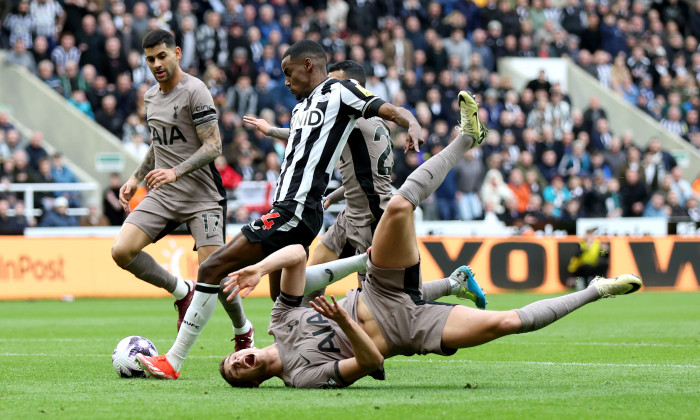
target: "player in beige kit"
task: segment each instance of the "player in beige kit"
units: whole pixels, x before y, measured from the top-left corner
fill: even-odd
[[[273,253],[262,261],[231,274],[224,288],[225,292],[248,294],[260,282],[260,276],[282,268],[281,292],[272,311],[269,331],[274,337],[275,343],[262,349],[251,348],[230,354],[220,362],[220,374],[234,387],[256,387],[271,377],[280,377],[287,386],[299,388],[343,388],[367,375],[383,380],[383,360],[394,355],[433,354],[452,355],[460,348],[476,346],[509,334],[524,333],[543,328],[582,306],[608,296],[633,293],[643,286],[640,277],[629,274],[610,279],[597,279],[585,290],[554,298],[538,301],[518,309],[507,311],[483,311],[459,305],[438,304],[423,300],[419,252],[416,239],[413,215],[415,207],[440,185],[448,172],[467,150],[483,140],[487,132],[477,118],[478,106],[466,92],[460,92],[461,133],[453,142],[414,171],[392,198],[376,229],[362,289],[350,291],[344,300],[330,303],[323,297],[317,297],[310,308],[301,307],[302,296],[306,293],[306,255],[302,246],[292,245]]]
[[[218,118],[211,93],[202,81],[182,71],[179,66],[181,51],[170,32],[158,29],[146,35],[143,44],[146,60],[158,83],[149,89],[144,96],[147,122],[151,133],[152,144],[144,160],[120,190],[119,199],[125,210],[129,212],[129,203],[140,183],[145,180],[150,191],[133,211],[129,214],[115,240],[112,249],[112,257],[119,266],[145,281],[173,293],[179,314],[177,326],[178,330],[196,287],[192,281],[177,278],[155,262],[153,258],[141,249],[161,238],[185,222],[194,239],[199,262],[203,262],[209,255],[225,243],[225,194],[220,176],[213,162],[221,154],[222,146],[218,126]],[[241,306],[239,301],[229,306]]]

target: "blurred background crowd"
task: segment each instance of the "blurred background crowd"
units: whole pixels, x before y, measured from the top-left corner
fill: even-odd
[[[269,0],[11,0],[0,3],[0,47],[7,50],[6,64],[22,66],[122,141],[128,152],[142,158],[151,142],[144,115],[143,94],[154,82],[139,45],[145,33],[156,28],[172,29],[183,52],[181,68],[206,82],[218,107],[224,154],[216,163],[231,198],[241,181],[276,181],[285,145],[242,124],[243,115],[254,115],[286,128],[296,101],[284,84],[280,58],[289,45],[304,38],[318,41],[327,50],[330,62],[350,59],[363,63],[368,77],[366,88],[383,99],[414,112],[428,140],[420,153],[402,153],[406,134],[393,126],[394,155],[393,184],[398,188],[412,170],[448,144],[460,117],[456,96],[461,89],[473,92],[481,106],[481,118],[491,130],[482,146],[467,153],[422,208],[424,219],[457,220],[500,220],[510,224],[530,226],[585,217],[664,217],[670,220],[699,220],[700,178],[690,183],[672,155],[655,138],[634,138],[631,132],[611,132],[608,122],[615,110],[603,109],[595,96],[583,108],[572,107],[566,91],[543,70],[521,90],[514,87],[510,78],[499,76],[497,64],[500,57],[568,57],[602,84],[700,149],[700,0]],[[42,147],[43,133],[37,132],[25,139],[14,127],[7,113],[0,111],[0,177],[3,183],[76,181],[75,176],[64,166],[60,152],[50,156]],[[39,225],[121,224],[124,216],[115,197],[123,180],[114,175],[101,203],[80,203],[79,194],[58,192],[35,196],[36,203],[47,203]],[[0,198],[0,224],[10,209],[21,215],[22,195],[5,193]],[[230,209],[229,222],[244,223],[256,216],[256,209],[242,206]],[[78,220],[61,208],[88,204],[91,214]],[[15,216],[14,223],[35,223]]]

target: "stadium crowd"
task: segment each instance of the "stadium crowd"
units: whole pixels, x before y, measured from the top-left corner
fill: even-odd
[[[406,133],[393,129],[395,160],[393,183],[397,189],[415,168],[447,145],[459,117],[457,94],[462,89],[475,93],[490,132],[482,147],[468,152],[431,198],[422,204],[425,219],[501,220],[509,224],[530,225],[588,217],[652,216],[678,220],[699,220],[700,177],[692,184],[683,179],[683,170],[657,139],[633,138],[631,132],[613,133],[608,126],[611,111],[602,108],[596,96],[583,108],[573,107],[565,91],[543,71],[522,90],[515,90],[509,77],[498,76],[497,60],[502,57],[568,57],[613,91],[700,149],[700,1],[670,0],[384,0],[10,0],[1,12],[0,47],[7,50],[6,63],[24,67],[121,140],[129,152],[142,158],[150,142],[142,96],[154,81],[143,57],[139,42],[147,31],[159,28],[172,30],[183,52],[181,67],[208,85],[219,109],[224,156],[215,163],[232,198],[240,181],[276,181],[285,145],[243,124],[243,115],[255,115],[283,128],[288,126],[296,100],[284,84],[280,58],[289,45],[304,38],[319,41],[333,62],[350,59],[363,63],[368,77],[366,88],[382,98],[415,113],[428,139],[421,153],[402,153]],[[2,182],[67,182],[60,155],[40,154],[41,139],[22,139],[6,113],[0,113],[0,157]],[[114,176],[105,191],[102,218],[95,204],[86,223],[121,224],[123,218],[114,196],[123,181]],[[8,209],[21,213],[21,197],[4,193],[0,198],[0,225],[6,222]],[[245,223],[256,215],[245,208],[231,209],[229,221]],[[60,195],[38,198],[48,212]],[[69,205],[78,205],[76,196],[66,196]]]

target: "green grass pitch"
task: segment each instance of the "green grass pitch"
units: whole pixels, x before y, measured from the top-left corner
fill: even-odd
[[[471,418],[504,419],[698,418],[700,411],[700,293],[641,293],[592,303],[545,329],[530,334],[509,336],[479,347],[461,350],[453,357],[428,356],[398,357],[385,361],[387,381],[365,378],[346,390],[297,390],[285,388],[280,380],[272,379],[256,390],[239,390],[229,387],[220,377],[216,368],[221,358],[233,349],[230,322],[219,307],[191,352],[177,381],[119,378],[112,369],[110,356],[118,340],[131,334],[151,338],[161,353],[169,349],[175,337],[175,314],[170,299],[78,299],[73,302],[45,301],[0,301],[0,419],[82,418],[91,419],[125,418],[242,419],[346,419]],[[266,332],[271,300],[260,298],[245,299],[248,314],[257,329],[256,342],[260,348],[273,342]],[[489,296],[489,309],[501,310],[521,306],[545,296],[514,294]]]

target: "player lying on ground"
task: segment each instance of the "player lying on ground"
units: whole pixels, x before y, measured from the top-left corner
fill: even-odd
[[[304,388],[335,387],[347,386],[368,374],[381,379],[384,358],[400,354],[406,355],[431,353],[451,355],[459,348],[475,346],[508,334],[533,331],[551,323],[577,308],[606,296],[633,292],[641,288],[641,279],[632,275],[599,280],[583,291],[560,297],[536,302],[523,308],[510,311],[481,311],[457,305],[436,304],[422,300],[419,255],[414,227],[413,211],[418,204],[434,191],[465,151],[484,138],[486,130],[477,119],[478,106],[466,92],[460,92],[459,99],[462,116],[462,133],[445,149],[414,171],[391,200],[374,236],[363,289],[350,291],[345,299],[329,304],[322,298],[318,298],[313,309],[299,307],[305,288],[305,253],[302,247],[290,246],[270,255],[261,262],[233,273],[223,291],[245,296],[256,286],[263,274],[282,269],[281,294],[273,308],[269,331],[275,338],[275,344],[261,349],[247,349],[229,355],[222,361],[220,370],[224,378],[234,386],[253,387],[273,376],[279,376],[289,386]],[[144,369],[152,375],[168,374],[173,369],[162,359],[137,356]]]
[[[445,355],[455,354],[456,349],[479,345],[509,334],[529,332],[546,326],[578,308],[603,297],[634,292],[642,286],[641,280],[636,275],[624,275],[610,279],[598,279],[585,290],[560,297],[539,301],[518,309],[507,311],[482,311],[462,306],[436,304],[421,300],[419,253],[415,235],[413,214],[415,206],[434,190],[454,164],[484,131],[476,118],[477,107],[472,98],[462,92],[459,99],[462,111],[462,133],[445,149],[417,169],[391,200],[374,236],[363,289],[350,291],[345,299],[329,303],[322,297],[317,298],[313,309],[298,307],[304,293],[305,254],[302,247],[292,246],[283,249],[257,264],[234,273],[223,291],[247,294],[260,281],[260,275],[282,268],[281,294],[272,310],[269,332],[274,336],[275,343],[262,349],[247,349],[228,355],[220,364],[220,373],[232,386],[253,387],[274,376],[280,377],[286,385],[301,388],[344,387],[367,375],[383,378],[383,359],[400,354],[406,355],[434,353]]]

